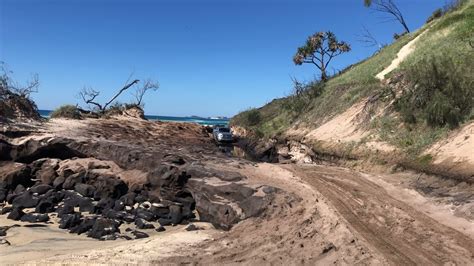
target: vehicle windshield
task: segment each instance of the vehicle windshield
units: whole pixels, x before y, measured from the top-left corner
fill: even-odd
[[[228,128],[219,128],[219,132],[230,133],[230,129]]]

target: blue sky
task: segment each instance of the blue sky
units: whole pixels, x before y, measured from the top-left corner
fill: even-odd
[[[401,26],[394,22],[383,23],[380,14],[374,13],[363,6],[363,0],[193,0],[146,1],[78,0],[0,0],[0,60],[6,62],[16,81],[24,81],[34,73],[38,73],[41,84],[39,93],[32,95],[40,109],[53,109],[64,103],[81,103],[77,96],[80,89],[86,86],[102,91],[100,100],[104,101],[123,85],[132,71],[138,79],[151,78],[159,81],[161,87],[159,91],[146,95],[145,110],[147,114],[184,116],[191,115],[211,116],[218,115],[231,116],[250,107],[258,107],[275,98],[287,95],[291,90],[291,76],[306,81],[319,74],[313,65],[295,66],[292,61],[296,48],[304,43],[308,35],[318,31],[332,30],[340,40],[348,41],[353,48],[350,53],[335,58],[329,69],[339,70],[372,54],[376,48],[367,48],[357,40],[364,24],[380,42],[390,43],[394,32],[402,32]],[[413,30],[421,26],[433,10],[444,5],[446,0],[395,0],[404,14],[409,26]],[[127,92],[119,100],[126,103],[133,97]]]

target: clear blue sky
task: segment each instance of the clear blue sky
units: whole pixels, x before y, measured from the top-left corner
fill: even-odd
[[[290,75],[302,80],[309,80],[318,74],[313,66],[295,66],[291,60],[296,48],[305,42],[307,36],[317,31],[332,30],[340,39],[351,43],[353,49],[351,53],[336,58],[331,67],[336,70],[365,58],[374,52],[375,48],[368,48],[356,41],[365,24],[381,42],[390,43],[394,32],[402,32],[401,26],[394,22],[382,23],[381,16],[363,7],[363,0],[187,0],[150,1],[64,0],[0,0],[0,60],[6,62],[16,80],[23,81],[33,73],[39,74],[41,84],[39,93],[32,95],[40,109],[53,109],[62,104],[80,102],[76,95],[83,86],[89,86],[101,91],[104,100],[123,84],[133,70],[137,79],[148,78],[159,80],[161,87],[159,91],[146,96],[146,114],[183,116],[190,115],[212,116],[217,115],[231,116],[249,107],[258,107],[275,98],[287,95],[291,90]],[[420,27],[433,10],[444,5],[445,0],[395,0],[404,14],[411,30]],[[124,103],[132,97],[129,92],[118,99]]]

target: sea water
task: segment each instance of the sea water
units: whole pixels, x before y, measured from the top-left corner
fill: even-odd
[[[182,122],[186,122],[197,123],[203,125],[228,125],[229,121],[229,119],[215,119],[211,118],[193,117],[181,117],[167,116],[145,115],[145,118],[152,121],[161,121]],[[49,110],[39,110],[40,115],[45,118],[49,118],[50,114],[53,111]]]

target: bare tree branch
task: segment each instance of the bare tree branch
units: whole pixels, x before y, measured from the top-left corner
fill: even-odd
[[[83,100],[86,104],[95,106],[101,111],[103,110],[102,105],[94,101],[97,96],[99,96],[100,92],[96,91],[91,88],[86,88],[84,87],[79,93],[79,95]]]
[[[365,6],[371,6],[373,10],[379,12],[384,13],[388,15],[397,21],[402,25],[406,32],[410,32],[410,31],[403,16],[401,12],[397,6],[393,1],[394,0],[372,0],[370,4]]]
[[[107,107],[109,105],[121,94],[132,86],[139,82],[138,78],[137,80],[136,78],[135,80],[127,84],[121,89],[103,106],[102,111],[106,111],[105,110]]]
[[[157,82],[152,81],[151,79],[146,79],[143,85],[143,86],[137,88],[134,94],[134,95],[136,99],[136,104],[140,106],[142,106],[143,102],[143,97],[146,93],[146,92],[150,90],[154,91],[158,90],[159,86],[159,83]]]
[[[366,26],[363,26],[363,30],[362,34],[358,35],[359,38],[358,41],[364,43],[365,45],[363,46],[370,47],[377,46],[378,48],[379,49],[383,47],[383,45],[377,41],[377,40],[368,29]]]

